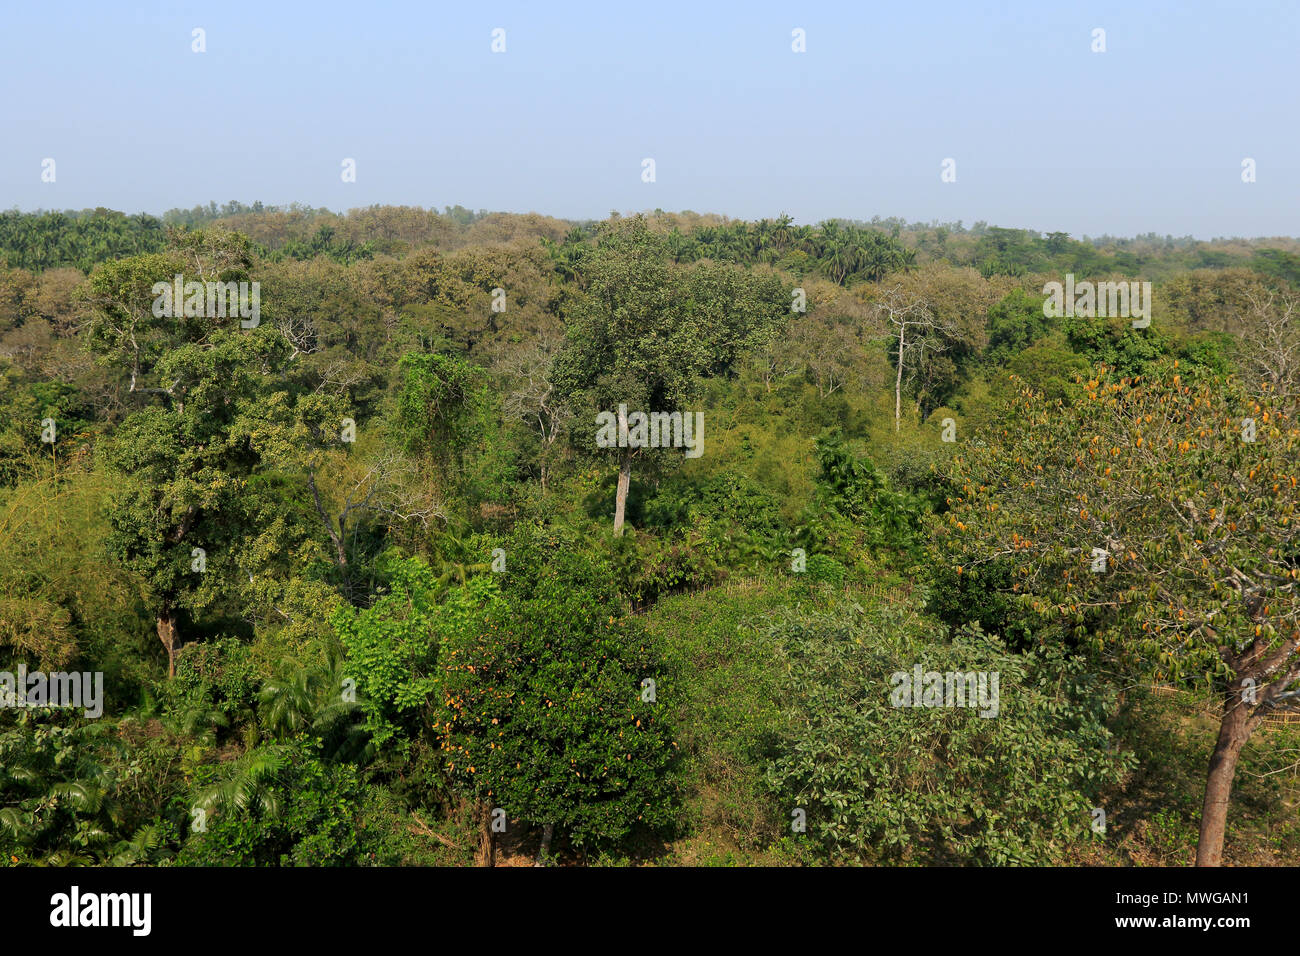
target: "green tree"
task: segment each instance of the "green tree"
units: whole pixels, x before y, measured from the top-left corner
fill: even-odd
[[[185,264],[206,280],[235,281],[248,261],[243,238],[185,236],[174,254],[141,256],[105,264],[89,280],[95,311],[86,334],[101,360],[127,375],[139,406],[125,418],[104,453],[122,485],[110,511],[112,553],[142,578],[155,614],[158,637],[168,651],[169,675],[174,675],[181,611],[197,612],[222,601],[245,575],[240,568],[240,542],[248,531],[247,480],[261,464],[252,437],[266,423],[261,407],[278,386],[275,375],[290,355],[287,339],[268,323],[241,329],[239,317],[156,315],[153,283],[169,283]]]
[[[787,714],[766,781],[784,799],[786,820],[795,808],[806,811],[808,833],[837,858],[943,863],[964,861],[995,865],[1045,863],[1058,842],[1083,837],[1101,786],[1116,783],[1130,762],[1114,753],[1105,720],[1114,695],[1079,661],[1064,661],[1059,651],[1012,655],[999,640],[968,628],[948,642],[901,608],[887,607],[870,615],[849,610],[811,615],[786,612],[769,626],[782,649],[784,679],[778,693]],[[901,678],[912,680],[918,666],[922,673],[957,674],[977,682],[984,675],[984,696],[962,696],[960,706],[911,706],[913,699],[897,697]]]
[[[566,346],[557,358],[555,380],[561,391],[587,410],[619,414],[619,434],[626,434],[624,410],[685,413],[687,404],[698,395],[702,376],[727,369],[740,350],[776,326],[776,282],[715,267],[685,274],[670,263],[666,239],[652,232],[642,216],[607,226],[583,267],[588,277],[587,292],[568,327]],[[614,521],[614,534],[622,534],[633,459],[641,450],[630,447],[620,449]]]
[[[525,532],[516,533],[504,547],[511,563],[502,592],[480,589],[459,606],[453,622],[442,630],[434,719],[449,772],[488,808],[500,807],[511,817],[543,828],[544,843],[556,827],[580,848],[616,844],[637,828],[660,831],[673,823],[677,799],[674,773],[677,750],[656,699],[672,683],[638,620],[622,614],[609,565],[565,542]],[[657,688],[648,700],[646,680]]]
[[[1066,627],[1075,642],[1160,679],[1201,679],[1222,694],[1224,712],[1208,769],[1197,854],[1197,865],[1219,865],[1234,773],[1242,747],[1269,713],[1294,706],[1300,671],[1300,544],[1296,460],[1300,437],[1294,401],[1281,401],[1268,392],[1251,397],[1237,382],[1173,363],[1158,364],[1149,377],[1131,378],[1104,369],[1083,385],[1077,404],[1048,403],[1027,389],[1003,410],[1003,425],[954,457],[950,480],[959,492],[933,528],[937,563],[964,578],[978,579],[993,568],[1007,593],[1042,622]]]

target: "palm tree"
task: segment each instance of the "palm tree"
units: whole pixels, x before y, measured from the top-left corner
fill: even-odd
[[[116,777],[92,756],[97,745],[118,749],[122,746],[105,725],[92,724],[69,727],[51,726],[26,710],[18,715],[18,729],[0,737],[0,794],[6,805],[0,808],[0,833],[8,836],[10,842],[44,865],[85,865],[95,862],[96,852],[103,854],[123,820],[123,811],[115,796]]]
[[[173,857],[174,853],[163,844],[163,834],[155,825],[143,825],[128,839],[119,841],[113,849],[112,854],[105,861],[108,865],[118,867],[124,866],[155,865],[161,860]]]
[[[792,229],[792,219],[789,215],[782,213],[776,221],[772,231],[772,239],[779,253],[784,253],[794,240],[794,233]]]
[[[261,714],[267,728],[276,738],[291,738],[306,733],[320,741],[325,759],[343,759],[360,764],[368,762],[373,755],[368,735],[361,723],[363,712],[354,693],[348,693],[340,655],[336,647],[325,666],[300,667],[283,678],[267,681],[260,692]]]
[[[199,810],[227,810],[244,812],[254,808],[266,817],[278,816],[281,806],[275,785],[289,763],[289,748],[281,745],[266,745],[249,751],[236,761],[226,767],[224,778],[198,792],[191,803],[192,808]]]

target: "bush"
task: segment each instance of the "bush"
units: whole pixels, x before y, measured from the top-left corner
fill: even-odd
[[[379,568],[389,582],[387,589],[368,609],[340,608],[330,617],[336,633],[347,654],[344,674],[356,681],[357,699],[366,715],[365,729],[370,732],[376,748],[396,738],[401,749],[407,747],[418,717],[434,684],[432,673],[437,651],[434,621],[438,609],[437,600],[442,588],[437,576],[422,558],[403,558],[393,550],[380,557]]]
[[[219,866],[342,866],[364,863],[367,853],[363,843],[364,831],[358,825],[366,792],[353,765],[322,762],[311,743],[303,741],[295,745],[259,748],[232,765],[205,768],[205,774],[214,784],[195,798],[194,805],[205,810],[201,831],[194,825],[176,861],[182,865]]]
[[[894,490],[883,473],[868,458],[855,456],[837,432],[831,432],[816,441],[820,469],[818,483],[823,509],[853,520],[866,547],[911,553],[918,545],[918,531],[925,503],[919,496]]]
[[[762,780],[784,717],[780,700],[783,672],[765,621],[789,602],[789,594],[777,586],[761,587],[751,582],[704,595],[676,595],[658,603],[646,615],[647,626],[662,646],[676,680],[667,688],[660,686],[658,696],[671,713],[685,762],[684,787],[690,795],[690,820],[702,840],[736,846],[743,851],[761,850],[782,834],[775,801]]]
[[[612,568],[617,577],[619,593],[630,601],[633,607],[641,608],[652,604],[662,596],[676,591],[701,588],[718,581],[724,572],[701,543],[690,539],[677,543],[663,542],[649,535],[641,534],[629,529],[623,536],[610,541]]]
[[[847,568],[834,558],[821,554],[808,555],[806,575],[810,580],[827,583],[837,587],[842,586],[847,574]]]
[[[441,736],[448,769],[458,784],[487,805],[504,809],[509,818],[536,825],[553,824],[579,848],[599,848],[621,843],[636,830],[664,831],[675,822],[677,750],[659,704],[643,698],[642,680],[652,679],[660,689],[672,682],[638,620],[624,617],[613,586],[613,568],[593,555],[571,549],[544,533],[523,529],[505,545],[511,563],[501,593],[481,591],[469,600],[473,608],[442,630],[433,726]]]
[[[747,535],[766,540],[775,540],[784,532],[779,500],[745,473],[729,473],[714,476],[702,482],[691,482],[688,477],[679,475],[664,485],[645,506],[645,519],[647,526],[668,530],[676,528],[689,528],[702,518],[726,527],[742,529]]]
[[[214,738],[221,733],[252,722],[261,678],[253,662],[249,647],[237,638],[227,637],[211,642],[187,645],[178,657],[176,677],[163,686],[167,717],[186,734],[214,734]]]
[[[768,784],[784,799],[786,819],[797,807],[806,810],[808,834],[834,858],[891,860],[936,863],[1032,864],[1047,861],[1056,842],[1086,835],[1098,788],[1118,781],[1130,760],[1114,753],[1105,723],[1111,693],[1088,673],[1082,662],[1051,652],[1016,655],[977,628],[965,629],[950,646],[922,627],[910,625],[901,608],[870,617],[852,613],[780,620],[774,627],[785,648],[789,675],[781,694],[789,714],[778,756],[768,772]],[[999,674],[997,716],[986,717],[965,708],[894,706],[895,673],[911,676],[919,663],[923,671]]]

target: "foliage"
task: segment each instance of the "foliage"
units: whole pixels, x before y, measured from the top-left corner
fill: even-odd
[[[427,699],[436,686],[435,666],[439,649],[434,618],[440,616],[439,599],[446,588],[426,562],[419,558],[406,558],[389,551],[381,558],[380,569],[388,582],[383,592],[368,609],[338,608],[331,621],[347,656],[343,674],[356,682],[358,700],[365,717],[364,725],[378,748],[395,741],[398,746],[409,746],[408,736],[418,732],[416,721],[426,711]],[[462,604],[450,603],[444,613],[454,617],[468,612]],[[490,579],[476,579],[474,591],[490,586]]]
[[[869,459],[854,456],[838,434],[830,433],[817,440],[817,452],[821,470],[819,480],[829,507],[840,514],[852,519],[861,530],[869,547],[906,551],[916,546],[922,503],[914,494],[892,490],[885,476]]]
[[[539,828],[555,827],[551,856],[599,864],[1177,862],[1187,857],[1214,720],[1191,714],[1257,680],[1253,721],[1290,704],[1300,673],[1290,638],[1300,619],[1295,603],[1295,244],[1288,240],[1078,239],[975,223],[733,221],[687,211],[583,222],[465,210],[372,206],[347,212],[231,202],[137,218],[107,211],[0,214],[0,601],[0,665],[104,671],[106,716],[0,710],[0,862],[25,864],[466,865],[493,807],[509,817],[500,853],[533,852]],[[1234,861],[1294,860],[1300,840],[1279,791],[1290,738],[1272,733],[1244,737],[1226,854]],[[625,452],[615,474],[590,441],[597,411],[704,411],[704,457]],[[915,666],[999,671],[1005,700],[996,720],[960,710],[889,707],[889,675]],[[1066,274],[1154,281],[1153,323],[1044,316],[1041,287]],[[155,314],[153,284],[183,277],[261,283],[261,323],[245,329],[235,317]],[[1178,682],[1185,694],[1158,708],[1144,696],[1111,710],[1105,675]],[[1116,806],[1116,840],[1086,836],[1088,805]],[[899,340],[889,303],[932,321],[908,329],[895,419]],[[628,534],[601,530],[621,496]],[[792,808],[808,810],[808,833],[790,831]]]
[[[538,536],[520,534],[506,547],[521,575],[508,574],[503,595],[477,594],[474,612],[444,630],[433,725],[441,734],[448,772],[489,806],[503,808],[509,818],[537,825],[554,824],[578,848],[596,847],[625,839],[633,830],[657,831],[670,827],[675,819],[676,785],[672,771],[678,754],[662,709],[642,696],[642,680],[654,680],[661,695],[673,686],[637,619],[621,616],[610,585],[608,567]]]
[[[788,717],[767,780],[782,796],[788,818],[795,809],[806,810],[808,834],[839,858],[1031,865],[1049,859],[1058,842],[1080,838],[1087,830],[1098,786],[1119,781],[1127,762],[1111,752],[1105,721],[1112,692],[1080,661],[1049,653],[1011,654],[999,640],[976,629],[961,632],[950,645],[908,623],[899,612],[869,616],[849,610],[833,616],[785,616],[773,624],[784,651],[789,675],[782,689]],[[999,674],[998,716],[963,708],[894,706],[892,698],[899,672],[910,678],[918,665],[922,671]]]
[[[194,796],[193,808],[203,811],[201,830],[192,828],[177,858],[178,864],[196,866],[347,866],[365,863],[368,835],[358,826],[365,792],[356,769],[348,764],[327,763],[315,755],[309,743],[295,747],[264,747],[250,752],[232,765],[216,770],[213,783]]]

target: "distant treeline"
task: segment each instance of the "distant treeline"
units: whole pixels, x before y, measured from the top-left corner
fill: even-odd
[[[671,255],[678,263],[711,260],[747,264],[767,263],[798,275],[821,275],[846,286],[933,261],[974,268],[986,277],[1073,273],[1082,276],[1121,275],[1159,280],[1190,269],[1244,267],[1294,283],[1300,282],[1300,243],[1292,239],[1218,239],[1207,241],[1150,234],[1130,238],[1075,239],[1064,233],[997,227],[980,221],[968,228],[961,223],[909,223],[897,218],[863,221],[832,219],[814,226],[795,224],[789,216],[750,222],[688,212],[670,214],[657,209],[649,217],[653,229],[666,234]],[[344,264],[384,255],[400,256],[429,245],[445,251],[517,241],[547,243],[561,271],[569,271],[595,224],[528,214],[493,213],[451,205],[441,211],[404,206],[374,206],[338,213],[297,203],[284,206],[232,202],[168,211],[160,217],[107,210],[0,212],[0,263],[34,272],[70,265],[86,273],[97,264],[127,255],[161,251],[168,242],[168,231],[212,227],[249,236],[254,254],[273,261],[325,258]]]

